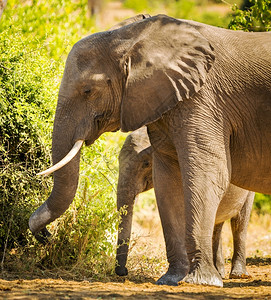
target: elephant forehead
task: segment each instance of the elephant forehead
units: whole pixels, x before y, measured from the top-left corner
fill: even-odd
[[[96,82],[105,82],[108,77],[107,77],[105,73],[98,73],[94,74],[89,71],[90,70],[87,70],[83,71],[80,75],[82,76],[80,76],[83,80],[87,79],[85,80],[90,80]]]
[[[76,66],[80,72],[84,72],[92,70],[98,73],[101,73],[101,69],[102,65],[95,57],[101,57],[101,55],[95,51],[96,53],[96,55],[93,51],[89,50],[82,50],[76,55],[75,55],[74,59]]]
[[[80,83],[93,81],[95,83],[100,83],[105,82],[108,77],[107,71],[103,64],[98,62],[91,54],[87,53],[72,53],[66,63],[65,69],[65,73],[64,73],[66,80],[71,80],[69,81]]]

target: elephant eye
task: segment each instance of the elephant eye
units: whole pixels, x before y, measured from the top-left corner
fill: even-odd
[[[146,159],[143,163],[142,168],[148,168],[150,165],[149,161],[147,160]]]
[[[91,92],[91,90],[89,89],[85,89],[84,92],[85,95],[89,95]]]

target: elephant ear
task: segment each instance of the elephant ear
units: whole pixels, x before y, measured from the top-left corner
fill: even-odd
[[[121,106],[121,129],[125,132],[134,130],[144,125],[151,123],[158,119],[165,113],[174,107],[180,101],[191,98],[194,94],[198,92],[204,83],[214,60],[213,48],[205,37],[196,29],[199,24],[192,25],[188,22],[171,18],[163,15],[149,18],[137,24],[141,27],[139,36],[128,51],[125,57],[125,66],[127,79]],[[142,29],[143,23],[146,23],[144,28]]]

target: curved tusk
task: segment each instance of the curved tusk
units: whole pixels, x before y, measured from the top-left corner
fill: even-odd
[[[44,175],[46,176],[61,168],[73,159],[80,149],[81,148],[84,141],[85,140],[79,140],[77,141],[76,141],[73,147],[67,155],[61,160],[56,164],[46,170],[36,174],[39,176],[40,175]]]

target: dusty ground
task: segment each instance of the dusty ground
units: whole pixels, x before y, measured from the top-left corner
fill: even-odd
[[[21,279],[6,281],[8,280],[0,280],[0,298],[3,299],[128,299],[166,299],[271,299],[271,261],[269,260],[262,265],[254,264],[247,267],[253,279],[236,280],[225,280],[223,288],[210,287],[206,286],[196,286],[185,284],[181,284],[177,287],[156,286],[152,280],[148,280],[144,283],[139,283],[128,280],[121,282],[98,282],[80,281],[82,282],[47,279],[39,279],[27,280]]]
[[[223,288],[190,285],[182,283],[177,287],[157,286],[153,283],[164,273],[167,267],[165,255],[165,250],[159,217],[154,203],[147,205],[143,203],[144,197],[136,205],[133,226],[133,240],[128,263],[129,275],[125,278],[114,276],[102,282],[97,282],[90,280],[76,281],[48,278],[32,278],[19,274],[10,274],[6,272],[0,276],[0,299],[124,299],[221,299],[271,299],[271,215],[261,216],[253,215],[248,229],[247,250],[248,256],[247,267],[252,279],[228,279],[230,268],[230,263],[226,264],[227,279],[225,279]],[[229,259],[232,254],[232,242],[230,226],[227,222],[223,231],[223,243],[225,258]]]

